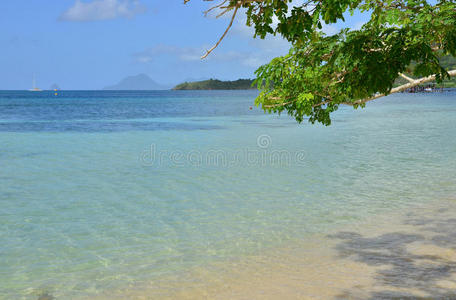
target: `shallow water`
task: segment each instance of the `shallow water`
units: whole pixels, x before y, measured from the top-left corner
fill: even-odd
[[[294,249],[293,245],[302,245],[287,257],[306,260],[309,256],[327,262],[334,253],[306,256],[301,250],[309,245],[314,249],[337,248],[337,243],[327,235],[347,226],[361,227],[382,215],[393,217],[398,211],[424,211],[420,207],[430,205],[445,209],[455,196],[456,138],[456,92],[393,95],[369,104],[364,111],[343,107],[335,114],[332,127],[297,123],[285,116],[265,115],[257,109],[250,110],[255,95],[253,91],[152,92],[63,92],[56,97],[50,93],[0,92],[0,283],[0,298],[34,299],[48,294],[59,299],[121,296],[136,290],[138,299],[144,293],[172,297],[178,287],[197,287],[177,295],[201,295],[215,288],[218,282],[237,278],[249,278],[255,264],[248,263],[242,276],[235,272],[237,261],[273,261],[260,274],[274,269],[278,249]],[[232,277],[223,277],[217,272],[221,269]],[[246,291],[239,287],[237,297]],[[201,286],[195,283],[195,278],[200,278]],[[196,272],[203,276],[187,276]],[[284,279],[282,286],[291,283]]]

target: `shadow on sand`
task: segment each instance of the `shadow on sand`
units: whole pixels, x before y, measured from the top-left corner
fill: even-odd
[[[336,247],[337,253],[340,258],[351,260],[378,268],[375,272],[374,279],[374,286],[367,289],[367,295],[359,296],[356,286],[335,298],[338,299],[456,299],[456,261],[454,256],[442,255],[442,253],[455,253],[456,247],[456,218],[441,217],[437,216],[445,211],[437,211],[436,218],[418,218],[410,215],[405,219],[405,224],[414,228],[413,233],[403,232],[391,232],[372,237],[366,237],[354,232],[340,232],[329,237],[340,240]],[[430,251],[431,254],[420,254],[410,250],[414,245],[417,250],[431,246],[430,247],[439,251]],[[448,283],[442,285],[442,281]]]

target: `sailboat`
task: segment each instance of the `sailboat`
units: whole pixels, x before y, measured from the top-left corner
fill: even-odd
[[[33,77],[32,89],[28,90],[30,91],[35,92],[43,91],[42,90],[36,87],[36,79],[34,74]]]

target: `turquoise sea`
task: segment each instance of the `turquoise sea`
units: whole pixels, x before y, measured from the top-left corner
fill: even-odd
[[[314,235],[321,236],[336,228],[375,219],[379,215],[405,210],[437,200],[454,198],[456,194],[456,90],[429,94],[396,94],[369,103],[365,109],[340,108],[334,115],[331,127],[306,123],[298,124],[287,116],[268,115],[253,106],[256,91],[174,91],[128,92],[62,91],[56,96],[50,92],[35,93],[0,91],[0,299],[88,299],[109,293],[113,295],[197,269],[209,270],[211,265],[262,254]]]

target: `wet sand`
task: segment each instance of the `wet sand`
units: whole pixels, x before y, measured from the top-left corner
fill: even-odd
[[[110,294],[100,295],[98,299],[288,299],[456,299],[456,200],[448,199],[429,204],[416,206],[407,211],[378,216],[373,219],[341,228],[320,236],[314,235],[302,240],[297,240],[279,249],[271,249],[262,253],[234,261],[222,262],[191,271],[178,277],[164,278],[158,281],[149,282],[140,287],[133,285],[129,288]]]

